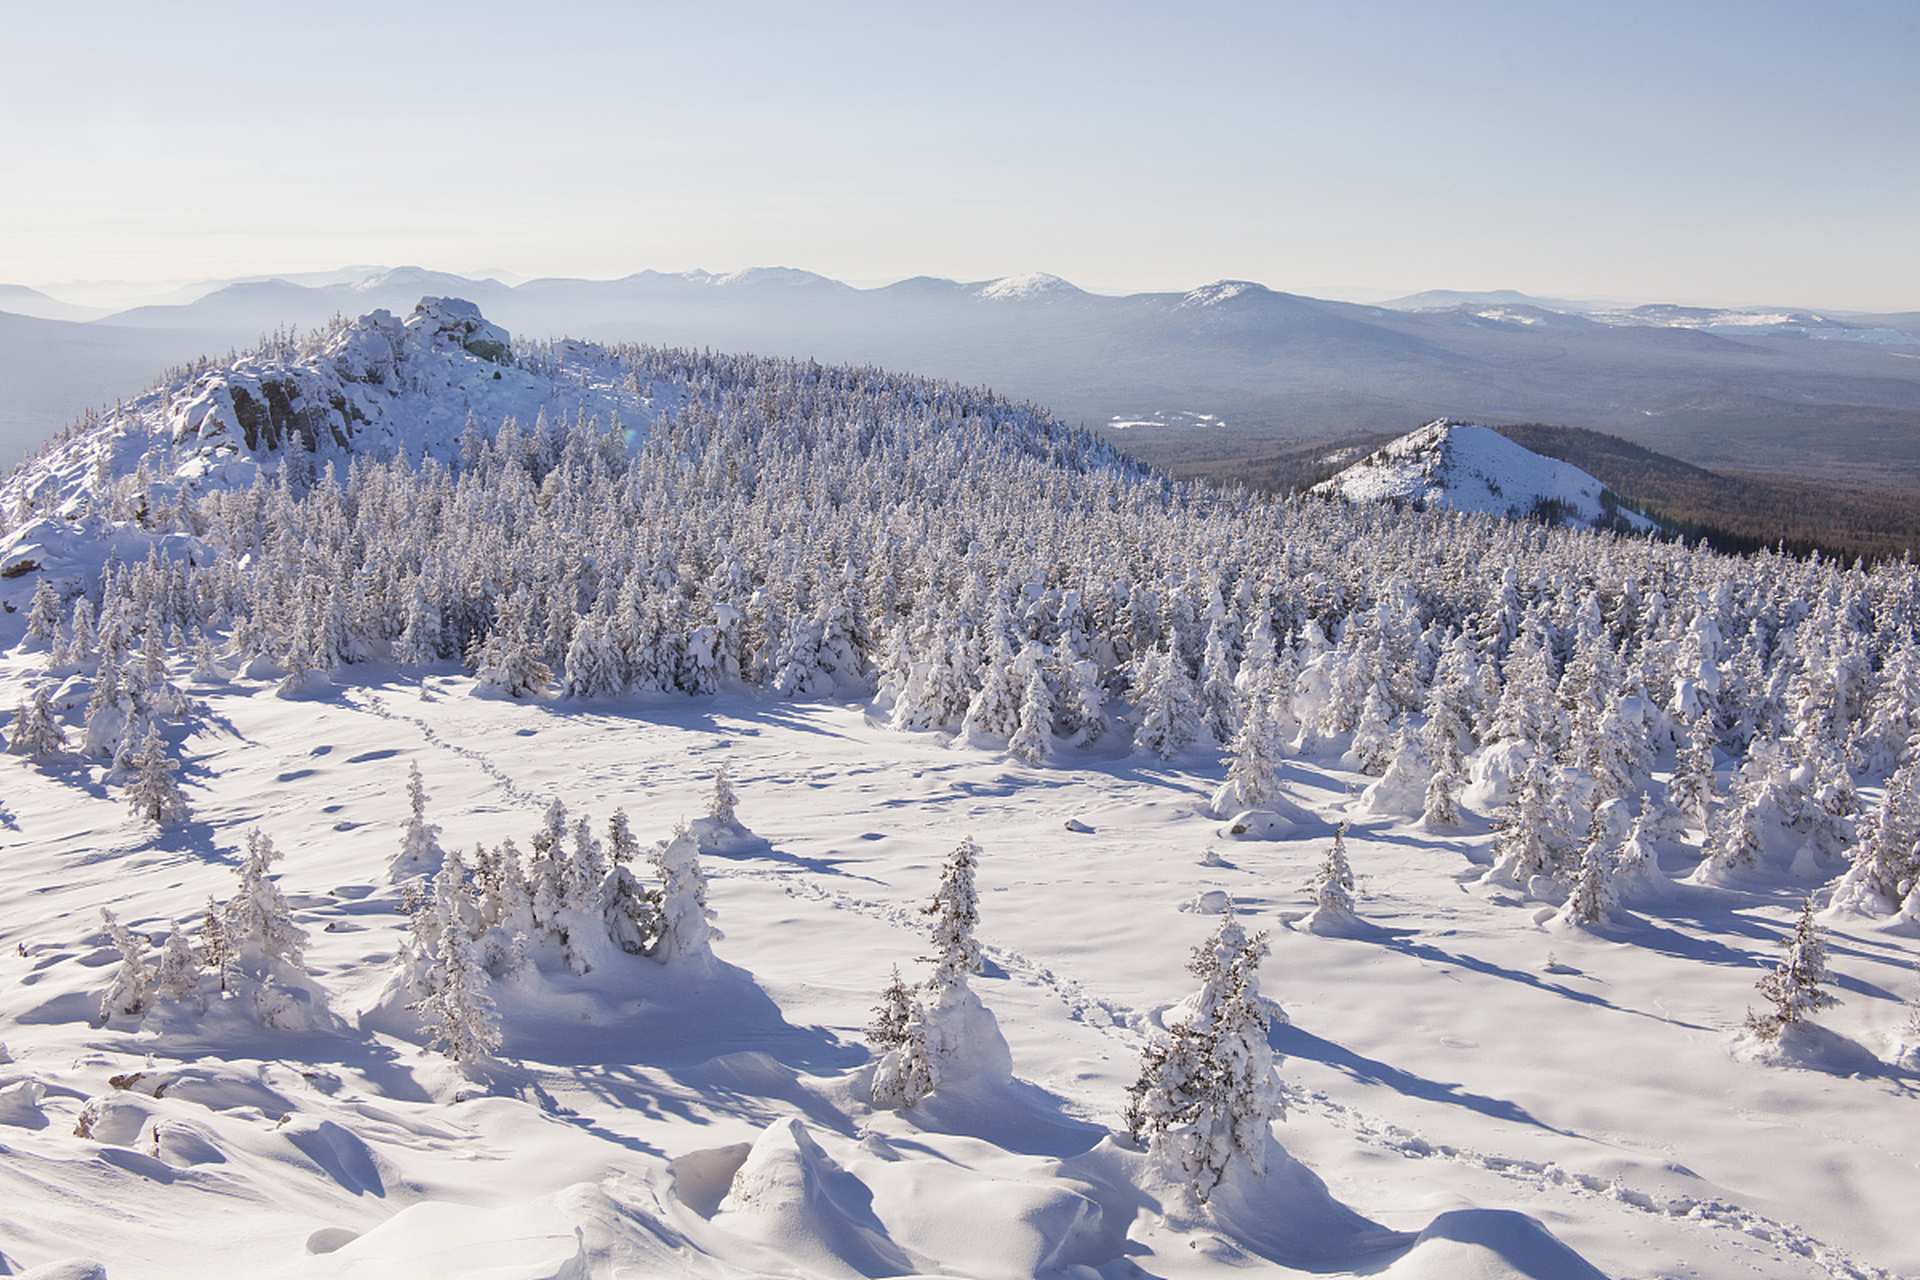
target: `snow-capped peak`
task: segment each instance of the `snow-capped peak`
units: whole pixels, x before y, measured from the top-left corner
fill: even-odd
[[[1032,300],[1038,298],[1078,294],[1082,291],[1064,279],[1048,273],[1037,272],[999,278],[980,287],[975,295],[983,299],[1002,300]]]
[[[1272,292],[1265,287],[1253,282],[1234,280],[1222,280],[1190,290],[1179,304],[1182,308],[1220,305],[1245,294],[1262,294]]]
[[[1401,437],[1314,487],[1311,492],[1358,502],[1400,501],[1518,518],[1532,516],[1559,523],[1612,528],[1617,520],[1635,531],[1654,529],[1653,522],[1615,504],[1605,484],[1577,467],[1532,452],[1487,427],[1441,419]]]

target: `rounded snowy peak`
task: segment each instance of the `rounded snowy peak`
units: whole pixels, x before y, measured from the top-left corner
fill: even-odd
[[[1058,276],[1041,272],[999,278],[980,286],[975,295],[983,299],[1002,300],[1036,300],[1081,295],[1085,292]]]
[[[1616,505],[1604,483],[1573,465],[1536,454],[1487,427],[1442,419],[1402,436],[1313,488],[1312,492],[1358,502],[1397,501],[1519,518],[1535,517],[1558,523],[1611,527],[1617,518],[1636,530],[1652,529],[1651,522]]]
[[[1222,280],[1190,290],[1178,304],[1182,307],[1198,307],[1219,305],[1244,296],[1270,295],[1273,291],[1255,282],[1233,280]]]
[[[707,277],[707,283],[719,286],[767,286],[793,288],[846,288],[841,283],[819,274],[799,269],[783,267],[760,267]]]

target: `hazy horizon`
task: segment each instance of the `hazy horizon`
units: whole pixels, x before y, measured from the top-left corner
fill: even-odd
[[[925,274],[972,281],[1044,270],[1098,291],[1164,291],[1238,277],[1301,293],[1509,288],[1536,295],[1897,311],[1920,307],[1911,211],[1920,205],[1920,154],[1909,138],[1920,108],[1920,10],[1900,3],[1539,6],[1484,2],[1435,9],[1398,0],[1344,9],[1231,1],[1173,12],[1142,5],[1039,10],[995,3],[949,14],[845,2],[799,10],[759,3],[698,12],[661,5],[560,4],[539,15],[487,0],[452,14],[355,3],[291,12],[200,0],[166,9],[22,10],[11,25],[16,67],[0,90],[0,135],[10,172],[0,199],[0,281],[211,279],[330,270],[347,262],[477,263],[527,276],[614,278],[636,271],[793,265],[841,280],[876,281]]]
[[[477,280],[492,279],[512,289],[534,280],[579,279],[599,284],[652,272],[667,275],[701,272],[719,276],[764,269],[811,271],[808,267],[787,263],[755,263],[715,270],[702,265],[671,270],[645,266],[606,276],[568,276],[561,273],[524,273],[501,268],[460,269],[421,263],[372,264],[366,263],[319,270],[247,272],[225,277],[159,277],[143,279],[0,280],[0,286],[23,286],[70,305],[118,310],[165,300],[184,301],[238,282],[276,280],[312,284],[315,277],[360,278],[378,273],[414,269]],[[1489,294],[1512,291],[1547,300],[1564,300],[1597,307],[1630,307],[1660,303],[1710,308],[1749,309],[1773,308],[1860,314],[1887,314],[1920,309],[1920,298],[1908,307],[1855,308],[1806,299],[1680,296],[1661,294],[1571,297],[1516,288],[1510,285],[1457,283],[1398,288],[1332,283],[1299,283],[1258,279],[1239,273],[1162,288],[1140,288],[1069,278],[1057,272],[1009,273],[968,278],[938,277],[962,283],[979,283],[1028,274],[1055,275],[1087,293],[1105,296],[1184,292],[1224,280],[1247,280],[1274,290],[1317,299],[1375,305],[1427,293]],[[932,271],[853,279],[812,271],[862,292],[882,289],[909,279],[936,276]]]

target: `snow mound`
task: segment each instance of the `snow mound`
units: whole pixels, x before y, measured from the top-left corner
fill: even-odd
[[[1603,1274],[1554,1237],[1536,1218],[1515,1211],[1474,1209],[1444,1212],[1419,1234],[1411,1250],[1379,1274],[1392,1280],[1528,1280],[1603,1280]]]
[[[1395,501],[1517,518],[1539,515],[1552,523],[1612,528],[1617,518],[1622,527],[1636,532],[1653,530],[1654,524],[1633,512],[1613,507],[1605,485],[1577,467],[1533,453],[1487,427],[1438,420],[1394,441],[1313,488],[1311,492],[1359,503]]]
[[[810,1273],[843,1274],[848,1270],[869,1276],[910,1274],[918,1269],[874,1214],[872,1191],[825,1153],[798,1118],[776,1121],[756,1140],[713,1219],[714,1224],[744,1239],[759,1243]]]
[[[1240,840],[1280,840],[1322,834],[1331,828],[1328,824],[1301,806],[1281,797],[1274,797],[1264,808],[1242,811],[1221,824],[1216,833],[1222,838]]]
[[[1785,1027],[1771,1041],[1744,1030],[1733,1042],[1731,1053],[1738,1060],[1762,1066],[1803,1070],[1841,1077],[1878,1074],[1881,1063],[1865,1046],[1816,1023],[1803,1021]]]

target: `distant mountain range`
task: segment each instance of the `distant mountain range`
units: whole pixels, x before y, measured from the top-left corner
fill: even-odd
[[[165,365],[253,344],[262,334],[383,308],[404,314],[424,295],[467,297],[515,335],[725,349],[879,365],[997,389],[1111,433],[1134,454],[1178,472],[1324,439],[1404,431],[1442,416],[1492,423],[1547,422],[1604,430],[1703,466],[1920,487],[1920,314],[1872,316],[1662,306],[1623,308],[1497,292],[1418,294],[1381,307],[1326,301],[1229,280],[1185,292],[1100,296],[1047,274],[968,282],[919,277],[865,290],[805,271],[770,267],[726,274],[644,272],[616,280],[538,279],[512,284],[414,268],[362,269],[295,278],[234,281],[90,319],[87,306],[12,286],[0,294],[0,464],[87,409],[144,388]]]

